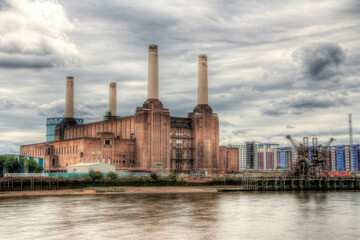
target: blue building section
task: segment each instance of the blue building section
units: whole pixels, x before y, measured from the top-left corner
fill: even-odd
[[[286,163],[286,152],[280,152],[280,167],[281,169],[285,169],[287,168]]]
[[[313,162],[312,161],[312,153],[313,152],[309,151],[309,163]]]
[[[55,140],[55,133],[56,125],[60,124],[63,120],[63,118],[59,118],[60,117],[56,118],[47,118],[46,127],[46,142],[50,142]],[[82,119],[75,119],[78,125],[82,125],[84,124],[84,120]]]
[[[337,162],[337,166],[336,166],[337,171],[345,171],[344,153],[344,149],[342,148],[337,148],[336,151]]]
[[[38,158],[38,164],[43,167],[45,167],[44,164],[44,159],[42,158]]]
[[[353,150],[353,160],[354,170],[357,171],[358,171],[359,167],[359,162],[358,153],[358,149],[356,148],[354,149]]]

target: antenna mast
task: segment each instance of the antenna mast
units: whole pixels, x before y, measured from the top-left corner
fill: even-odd
[[[353,155],[353,144],[352,127],[352,115],[353,114],[349,113],[349,138],[350,144],[349,148],[350,154],[349,152],[350,158],[350,171],[353,171],[354,170]]]

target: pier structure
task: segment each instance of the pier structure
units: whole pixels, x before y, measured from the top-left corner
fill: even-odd
[[[296,191],[307,190],[360,190],[360,178],[351,176],[341,177],[334,177],[314,176],[309,177],[268,177],[264,178],[248,177],[243,179],[242,189],[246,190],[263,191],[287,191],[292,190]]]

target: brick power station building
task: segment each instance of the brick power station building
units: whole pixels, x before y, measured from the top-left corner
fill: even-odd
[[[100,161],[110,164],[115,165],[117,170],[133,168],[158,169],[165,172],[177,170],[204,170],[210,172],[224,169],[225,165],[229,165],[233,169],[238,169],[238,154],[234,154],[235,149],[219,148],[219,119],[208,103],[207,55],[199,55],[198,64],[198,101],[192,112],[188,113],[187,117],[172,117],[169,110],[164,107],[159,97],[158,58],[158,47],[150,44],[148,60],[148,90],[147,99],[142,106],[136,109],[135,115],[123,117],[117,117],[116,110],[116,83],[110,83],[109,100],[109,110],[104,121],[78,125],[74,117],[74,77],[67,77],[66,88],[65,119],[55,127],[55,141],[20,146],[20,156],[39,158],[43,159],[45,171],[66,171],[67,166],[80,163]],[[236,156],[225,160],[221,156]]]

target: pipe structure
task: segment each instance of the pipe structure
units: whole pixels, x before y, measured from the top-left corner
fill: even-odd
[[[198,105],[207,105],[208,103],[208,83],[207,64],[207,55],[203,54],[198,56]]]
[[[65,118],[74,118],[74,77],[70,76],[67,77],[66,86],[66,94],[65,111]]]
[[[109,111],[111,115],[112,116],[116,116],[117,107],[116,94],[116,84],[115,82],[111,82],[109,88]]]
[[[158,99],[159,97],[158,91],[159,87],[158,68],[158,46],[156,45],[150,45],[149,48],[148,67],[148,99]]]

